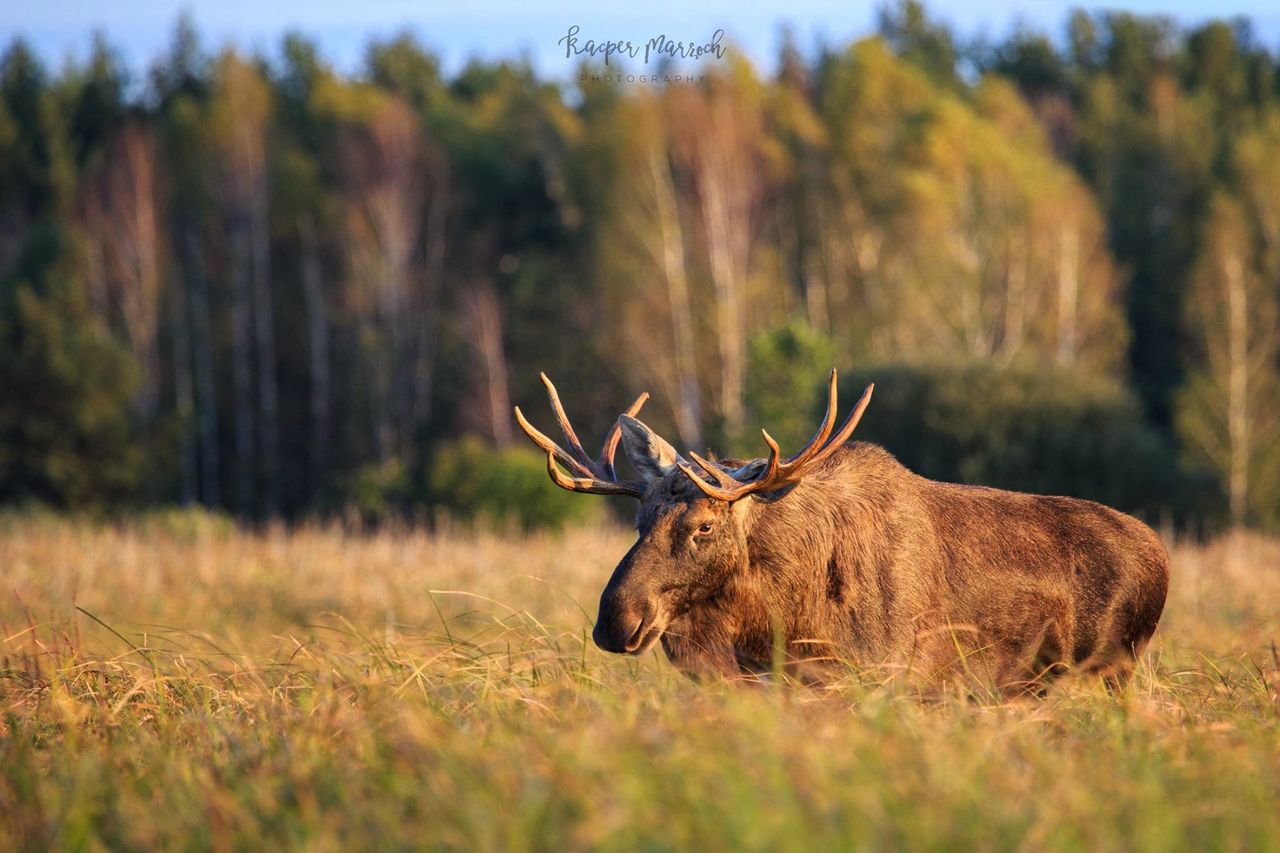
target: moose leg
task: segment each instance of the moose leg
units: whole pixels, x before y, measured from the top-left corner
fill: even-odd
[[[1137,592],[1116,602],[1108,612],[1100,646],[1090,655],[1076,665],[1075,670],[1085,675],[1100,678],[1110,692],[1117,692],[1126,686],[1154,631],[1155,623],[1163,603],[1163,586],[1152,601],[1144,600]]]
[[[989,638],[984,646],[989,652],[987,659],[1000,692],[1006,696],[1043,696],[1051,683],[1068,671],[1075,624],[1069,601],[1063,596],[1050,591],[1032,588],[1023,594],[1020,608],[1005,610],[984,624],[983,636]]]
[[[1115,693],[1123,689],[1131,678],[1135,657],[1121,649],[1111,649],[1091,656],[1077,665],[1076,671],[1084,676],[1100,679],[1109,692]]]
[[[1075,670],[1085,675],[1100,678],[1110,692],[1118,692],[1126,686],[1150,638],[1149,634],[1136,638],[1125,635],[1114,638],[1102,649],[1079,663]]]
[[[1071,638],[1065,618],[1053,617],[1048,620],[1037,638],[1024,653],[1023,658],[1025,662],[1024,681],[1011,683],[1007,689],[1015,693],[1024,691],[1033,695],[1044,695],[1052,682],[1069,671],[1067,656]]]

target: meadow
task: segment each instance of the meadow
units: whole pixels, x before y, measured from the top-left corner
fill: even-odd
[[[703,849],[1280,850],[1280,540],[1249,535],[1173,545],[1173,582],[1163,623],[1132,686],[1119,697],[1091,684],[1069,683],[1039,701],[1006,702],[980,695],[921,698],[870,674],[853,672],[824,688],[693,683],[678,675],[658,652],[637,660],[606,656],[589,640],[598,592],[631,538],[628,530],[603,523],[555,534],[408,528],[357,533],[337,526],[248,531],[215,517],[173,513],[113,524],[27,514],[0,516],[0,842],[7,849]]]

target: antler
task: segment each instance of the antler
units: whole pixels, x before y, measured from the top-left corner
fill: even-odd
[[[849,439],[870,401],[875,384],[868,385],[854,409],[832,437],[832,432],[837,406],[837,371],[832,369],[829,380],[829,393],[827,409],[822,423],[817,432],[799,453],[782,462],[779,444],[763,429],[762,436],[770,449],[770,455],[764,470],[753,480],[741,481],[714,463],[703,459],[693,452],[689,454],[697,464],[716,480],[716,485],[698,475],[690,465],[682,460],[677,461],[680,470],[703,492],[710,497],[727,501],[734,501],[753,493],[775,491],[799,481],[805,474],[830,456]]]
[[[599,494],[628,495],[639,498],[643,496],[647,484],[643,481],[618,481],[615,470],[614,458],[621,435],[620,420],[615,423],[607,435],[599,459],[594,461],[588,456],[568,419],[554,385],[545,373],[540,373],[557,420],[570,450],[565,450],[530,424],[523,415],[519,407],[515,407],[515,416],[520,426],[533,442],[547,454],[548,473],[555,484],[569,491]],[[625,413],[629,416],[635,416],[648,398],[648,393],[642,393]],[[577,476],[570,476],[559,470],[561,465]]]

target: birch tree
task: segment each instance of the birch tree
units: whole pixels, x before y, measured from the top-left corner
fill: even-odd
[[[1274,476],[1265,480],[1257,476],[1274,458],[1275,447],[1280,441],[1280,375],[1277,371],[1277,359],[1280,355],[1280,316],[1275,285],[1260,273],[1248,220],[1239,202],[1221,193],[1214,198],[1206,230],[1204,250],[1194,272],[1187,305],[1187,323],[1203,361],[1192,370],[1186,386],[1178,398],[1178,429],[1194,454],[1223,476],[1232,520],[1239,524],[1254,520],[1264,511],[1262,485],[1274,488]]]
[[[344,206],[353,303],[360,319],[362,347],[370,363],[370,408],[379,460],[411,458],[418,430],[428,415],[432,384],[440,282],[443,275],[443,233],[447,194],[443,165],[436,151],[424,140],[417,115],[398,97],[378,96],[361,108],[363,117],[351,126],[342,160],[346,183]]]
[[[266,146],[272,101],[269,89],[257,70],[229,51],[217,61],[215,95],[211,108],[211,126],[218,173],[215,185],[228,245],[227,275],[231,299],[237,497],[242,510],[257,509],[262,515],[273,516],[278,508],[279,467],[277,410],[278,400],[271,279]],[[255,350],[257,411],[253,406]],[[262,481],[259,502],[256,475],[260,470]],[[254,466],[255,440],[261,465]]]
[[[674,138],[674,151],[689,175],[694,192],[691,198],[701,231],[707,267],[715,295],[716,334],[719,345],[718,409],[730,434],[740,433],[743,424],[746,344],[749,333],[748,288],[758,268],[753,250],[761,221],[761,204],[765,189],[766,165],[759,149],[763,132],[759,85],[747,66],[735,65],[727,75],[713,75],[705,87],[683,86],[671,89],[671,126],[679,131]]]
[[[685,447],[699,447],[703,437],[703,408],[699,377],[697,319],[688,264],[690,248],[671,165],[670,137],[665,128],[662,100],[641,94],[633,101],[618,105],[615,125],[623,129],[618,145],[620,160],[615,176],[615,212],[605,230],[607,277],[621,284],[617,298],[622,303],[620,328],[627,339],[628,370],[640,385],[659,389],[659,398],[670,405],[677,434]]]
[[[160,394],[159,325],[162,295],[162,242],[157,206],[155,144],[150,130],[132,123],[125,126],[111,143],[91,193],[95,196],[86,202],[90,282],[99,282],[92,290],[100,293],[94,300],[117,324],[142,370],[135,403],[144,428],[149,428],[157,414]]]
[[[492,282],[486,279],[470,282],[461,298],[462,317],[466,330],[466,340],[475,357],[470,368],[474,376],[470,386],[480,392],[473,395],[472,405],[477,410],[471,418],[499,449],[509,445],[512,439],[511,403],[507,365],[503,342],[504,328],[502,306]]]

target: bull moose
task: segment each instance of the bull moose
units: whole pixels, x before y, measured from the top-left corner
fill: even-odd
[[[889,667],[929,684],[972,675],[1005,692],[1040,691],[1057,676],[1071,671],[1101,675],[1111,686],[1124,683],[1155,629],[1165,602],[1169,572],[1167,552],[1154,530],[1132,517],[1091,501],[932,481],[913,473],[878,445],[848,441],[872,396],[870,385],[842,425],[833,431],[837,408],[837,374],[831,370],[826,414],[814,437],[795,455],[783,460],[778,443],[762,429],[769,456],[746,461],[683,456],[635,416],[649,395],[644,394],[613,424],[598,460],[589,458],[567,417],[553,382],[541,374],[568,450],[533,427],[516,407],[518,424],[545,453],[551,480],[568,491],[637,497],[637,540],[618,564],[602,593],[592,639],[602,650],[639,656],[660,641],[670,662],[688,674],[757,675],[774,667],[779,649],[793,672],[813,674],[841,661],[864,667]],[[613,461],[619,441],[642,480],[619,480]]]

